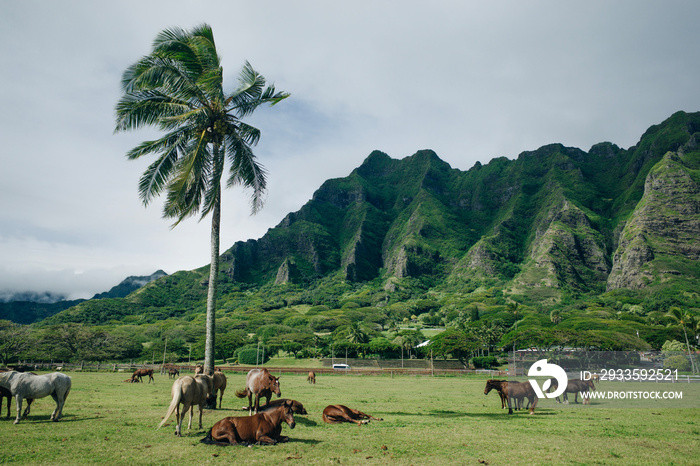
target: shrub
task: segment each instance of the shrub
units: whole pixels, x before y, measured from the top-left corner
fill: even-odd
[[[677,370],[682,372],[685,371],[689,371],[691,368],[690,362],[688,360],[684,355],[675,355],[669,357],[664,360],[664,369]]]
[[[260,348],[259,353],[257,347],[246,347],[238,350],[238,360],[239,364],[246,365],[250,365],[263,364],[269,360],[269,351],[263,351],[263,348]]]
[[[469,361],[475,368],[480,369],[480,368],[487,369],[495,368],[499,366],[498,359],[494,356],[484,356],[482,357],[474,357]]]

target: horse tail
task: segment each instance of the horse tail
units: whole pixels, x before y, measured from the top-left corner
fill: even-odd
[[[181,383],[180,379],[175,381],[172,390],[172,400],[167,412],[165,416],[157,428],[158,429],[164,425],[171,416],[178,406],[180,402],[182,395]]]
[[[247,387],[246,388],[236,391],[235,394],[238,398],[244,398],[248,396],[249,396],[250,393]]]

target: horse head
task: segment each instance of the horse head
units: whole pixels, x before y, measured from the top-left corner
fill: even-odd
[[[286,400],[283,406],[284,408],[284,416],[283,420],[288,424],[290,428],[294,429],[295,425],[295,421],[293,415],[293,400]]]
[[[270,387],[269,385],[270,390],[274,393],[279,397],[281,396],[281,391],[279,381],[280,377],[275,377],[270,374],[269,377]]]
[[[495,389],[500,392],[501,391],[503,387],[503,383],[507,381],[503,380],[500,380],[490,379],[486,381],[486,386],[483,394],[487,395],[493,389]]]

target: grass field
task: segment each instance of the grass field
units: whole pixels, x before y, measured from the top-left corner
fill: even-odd
[[[318,376],[316,385],[310,386],[303,375],[281,375],[282,396],[303,402],[310,415],[296,416],[297,426],[293,431],[284,424],[283,435],[290,435],[290,442],[273,446],[223,447],[199,444],[212,424],[225,416],[244,415],[242,402],[233,393],[244,386],[244,375],[230,373],[222,410],[205,410],[202,430],[198,429],[196,415],[192,429],[179,438],[174,436],[174,418],[160,430],[155,430],[169,404],[172,381],[157,375],[155,384],[126,384],[124,373],[70,373],[74,384],[64,410],[64,419],[56,424],[48,420],[54,404],[51,398],[36,400],[29,418],[16,425],[3,416],[0,422],[0,463],[41,464],[299,464],[389,464],[440,465],[467,464],[697,464],[700,460],[700,384],[689,384],[683,403],[676,400],[662,404],[651,402],[644,408],[618,408],[614,402],[563,406],[546,400],[533,416],[521,411],[510,416],[501,410],[497,394],[483,395],[485,379],[476,377],[377,377],[346,375]],[[321,421],[321,412],[327,404],[344,404],[384,419],[359,427],[351,424],[329,425]],[[694,399],[695,408],[679,408]]]

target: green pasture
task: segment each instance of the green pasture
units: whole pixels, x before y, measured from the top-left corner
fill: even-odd
[[[54,405],[50,398],[36,400],[29,418],[14,426],[3,408],[0,424],[0,463],[37,464],[364,464],[465,465],[546,464],[697,464],[700,457],[700,384],[684,385],[684,400],[661,404],[652,402],[641,408],[617,408],[614,402],[596,401],[589,406],[543,403],[533,416],[523,411],[509,416],[501,407],[496,392],[484,397],[485,378],[465,377],[318,375],[316,385],[308,385],[305,375],[281,375],[282,396],[302,401],[310,415],[296,416],[297,424],[293,431],[285,425],[282,434],[290,436],[290,442],[273,446],[219,447],[199,443],[213,423],[226,416],[243,415],[244,402],[234,396],[234,391],[243,387],[245,375],[229,373],[222,410],[205,410],[202,429],[198,428],[196,415],[192,427],[181,439],[174,436],[174,418],[160,430],[156,430],[169,405],[172,380],[156,374],[155,384],[126,384],[126,373],[89,373],[72,372],[73,387],[64,410],[64,419],[57,423],[47,421]],[[327,404],[344,404],[384,419],[359,427],[351,424],[327,425],[321,421],[321,412]],[[694,408],[682,407],[693,402]]]

